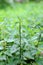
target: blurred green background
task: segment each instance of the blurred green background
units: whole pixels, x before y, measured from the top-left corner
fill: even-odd
[[[0,0],[0,65],[43,65],[43,0]],[[21,58],[22,56],[22,60]]]

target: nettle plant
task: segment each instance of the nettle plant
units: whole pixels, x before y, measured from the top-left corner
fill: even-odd
[[[8,32],[9,36],[7,40],[5,36],[5,38],[2,37],[2,39],[0,35],[0,65],[43,65],[43,35],[42,26],[40,22],[36,23],[38,22],[34,23],[34,27],[33,25],[32,27],[33,24],[30,24],[33,22],[29,22],[29,21],[28,19],[25,23],[20,17],[16,17],[18,18],[18,22],[15,22],[14,27],[13,33],[11,29],[8,30],[5,26],[3,26],[11,33],[9,34]],[[3,33],[1,29],[0,34],[1,36],[1,31]],[[37,28],[38,28],[39,29],[37,29]],[[9,31],[9,30],[10,30],[11,31]],[[38,33],[37,31],[38,30]],[[4,34],[5,34],[5,33],[4,32]]]

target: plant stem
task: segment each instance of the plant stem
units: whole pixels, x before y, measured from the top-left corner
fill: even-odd
[[[19,23],[19,37],[20,49],[20,65],[22,65],[22,52],[21,41],[21,22],[22,22],[20,18],[18,17],[20,22]]]
[[[21,22],[19,22],[19,29],[20,41],[19,40],[20,44],[20,60],[21,58]]]

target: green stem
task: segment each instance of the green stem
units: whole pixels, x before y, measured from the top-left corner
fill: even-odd
[[[19,37],[20,49],[20,65],[24,65],[22,63],[22,51],[21,40],[21,22],[22,22],[20,18],[18,16],[19,22]]]
[[[19,40],[20,44],[20,60],[21,58],[21,22],[19,22],[19,29],[20,41]]]

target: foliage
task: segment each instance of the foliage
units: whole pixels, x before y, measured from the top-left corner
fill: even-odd
[[[10,3],[8,4],[15,2],[27,2],[32,1],[39,2],[43,0],[0,0],[0,4],[5,4]]]
[[[38,4],[34,3],[36,4],[31,3],[29,4],[17,4],[16,6],[16,3],[14,9],[10,9],[9,7],[4,10],[5,9],[1,10],[0,9],[0,13],[1,11],[0,16],[1,14],[0,18],[0,65],[43,65],[43,5],[42,7],[43,3],[36,3]],[[39,7],[40,5],[40,9]]]

